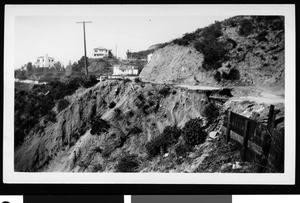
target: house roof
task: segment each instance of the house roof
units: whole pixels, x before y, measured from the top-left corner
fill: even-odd
[[[98,46],[100,47],[94,48],[94,50],[99,49],[101,49],[108,50],[108,49],[102,46]]]
[[[36,57],[39,58],[45,58],[45,56],[39,56],[41,57]],[[55,58],[52,57],[47,57],[53,59]]]

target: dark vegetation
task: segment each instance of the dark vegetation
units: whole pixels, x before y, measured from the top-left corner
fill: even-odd
[[[122,117],[122,110],[119,108],[115,108],[114,111],[114,113],[115,119],[116,117],[119,121]]]
[[[111,109],[115,107],[116,105],[116,104],[113,100],[111,103],[110,101],[109,108]]]
[[[158,93],[164,96],[165,97],[171,93],[170,91],[170,87],[166,86],[163,87],[163,88],[158,91]]]
[[[168,147],[176,143],[181,134],[181,130],[175,126],[167,126],[164,130],[162,134],[154,138],[147,143],[145,147],[150,158],[157,156],[158,154],[167,152]]]
[[[147,59],[147,56],[152,53],[158,49],[162,48],[168,45],[170,43],[165,43],[157,45],[157,47],[153,49],[150,49],[142,51],[135,52],[131,52],[128,50],[127,49],[126,56],[127,54],[127,59]]]
[[[136,172],[139,166],[139,162],[137,156],[138,155],[131,155],[127,154],[122,157],[116,166],[116,171],[119,172]]]
[[[59,101],[58,99],[57,106],[57,111],[59,112],[66,108],[69,104],[69,101],[65,99],[60,99]]]
[[[14,105],[15,118],[14,122],[15,130],[15,146],[22,144],[25,136],[33,129],[39,129],[39,121],[43,116],[46,122],[55,122],[55,114],[52,110],[57,102],[62,99],[66,96],[72,94],[81,86],[86,88],[90,87],[94,85],[98,82],[94,76],[84,77],[73,78],[63,83],[59,81],[53,81],[45,85],[34,85],[31,90],[26,91],[22,90],[15,89],[15,107]],[[64,105],[61,106],[61,110],[66,103],[64,101]]]
[[[137,77],[134,79],[134,82],[138,83],[142,81]]]
[[[184,127],[180,129],[175,126],[169,126],[165,128],[162,134],[154,138],[148,142],[145,146],[149,158],[152,158],[160,154],[167,152],[168,148],[177,143],[180,136],[182,136],[184,142],[176,146],[175,151],[178,156],[185,156],[187,152],[191,150],[195,145],[202,144],[205,140],[208,134],[204,130],[203,123],[200,118],[195,118],[197,119],[192,119],[186,123]]]
[[[236,80],[240,79],[240,74],[238,69],[234,68],[230,70],[228,74],[224,72],[223,71],[222,78],[224,79],[233,81]]]
[[[137,134],[135,135],[142,133],[143,132],[141,128],[137,126],[133,126],[129,131],[130,134]]]
[[[206,117],[209,123],[213,122],[219,115],[219,109],[215,104],[211,103],[207,104],[204,108],[202,114],[204,114],[202,115]]]
[[[253,23],[248,19],[243,19],[240,23],[239,34],[243,36],[247,36],[253,32]]]
[[[91,120],[90,125],[91,123],[91,129],[90,133],[93,135],[97,134],[98,135],[104,132],[107,132],[110,127],[110,124],[105,120],[101,119],[101,115],[100,117],[99,115],[95,117]]]
[[[233,41],[223,42],[219,41],[218,38],[223,35],[220,22],[216,21],[215,23],[211,25],[201,29],[199,29],[192,33],[187,33],[181,38],[176,39],[171,42],[183,46],[187,46],[193,44],[196,50],[202,53],[204,56],[203,68],[208,70],[212,69],[216,69],[220,67],[223,61],[227,60],[228,51],[226,48],[227,43],[231,43],[233,47],[237,45],[232,42]]]
[[[267,41],[266,37],[269,30],[275,31],[280,30],[284,31],[284,16],[237,16],[225,20],[221,22],[216,21],[215,23],[208,26],[204,28],[198,29],[191,33],[187,33],[181,38],[174,39],[170,43],[177,44],[181,46],[194,46],[197,51],[201,52],[204,56],[203,68],[207,70],[215,70],[221,67],[223,62],[229,60],[229,51],[237,46],[237,43],[233,40],[229,38],[222,40],[219,38],[223,35],[222,30],[222,26],[229,27],[238,27],[238,33],[242,36],[248,37],[247,36],[253,33],[258,33],[255,39],[259,42],[263,41]],[[220,82],[223,80],[238,80],[240,77],[238,69],[233,69],[229,74],[222,74],[218,72],[215,73],[214,77],[216,81]],[[240,47],[237,51],[243,51]],[[248,50],[252,47],[247,47]]]
[[[189,150],[189,147],[186,145],[188,144],[183,143],[179,144],[177,147],[176,145],[175,152],[177,156],[180,156],[185,157],[185,156]]]
[[[204,142],[207,136],[207,134],[204,130],[202,126],[202,120],[199,118],[194,118],[196,119],[192,119],[187,122],[182,130],[182,135],[188,147],[191,148],[195,146]]]
[[[37,80],[41,82],[50,82],[54,80],[60,80],[65,74],[65,70],[63,66],[58,62],[59,63],[54,64],[54,66],[49,68],[50,67],[36,67],[30,62],[29,62],[23,66],[19,69],[15,70],[15,78],[17,78],[21,80],[29,79],[33,80]]]
[[[119,60],[115,58],[104,58],[102,59],[89,59],[89,68],[88,66],[89,74],[90,74],[98,76],[103,75],[107,76],[108,75],[112,75],[113,71],[113,67],[115,64],[119,64]]]
[[[202,40],[197,42],[196,42],[194,46],[197,51],[201,52],[204,56],[203,68],[207,70],[214,69],[218,69],[224,61],[228,60],[228,51],[226,48],[226,42],[219,41],[218,38],[223,35],[222,34],[221,26],[220,22],[216,22],[216,23],[204,28],[203,29],[201,33]],[[233,42],[228,42],[231,43]]]

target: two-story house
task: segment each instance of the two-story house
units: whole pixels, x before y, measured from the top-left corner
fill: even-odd
[[[45,56],[43,56],[37,57],[37,61],[33,64],[37,67],[53,67],[55,62],[54,58],[53,57],[49,57],[47,53]]]
[[[92,54],[93,58],[101,58],[108,57],[109,55],[110,50],[105,48],[105,47],[100,46],[100,47],[95,48],[94,47],[93,52]]]

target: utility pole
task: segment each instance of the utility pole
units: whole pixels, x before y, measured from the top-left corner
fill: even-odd
[[[87,61],[86,58],[87,58],[86,55],[86,43],[85,28],[85,24],[88,23],[93,23],[90,21],[83,21],[81,22],[75,22],[78,23],[82,23],[83,25],[84,42],[84,62],[86,75],[88,75]]]
[[[117,57],[117,44],[116,46],[116,59]]]

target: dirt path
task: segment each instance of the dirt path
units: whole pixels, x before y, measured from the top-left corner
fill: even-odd
[[[219,87],[203,86],[183,85],[178,85],[174,84],[175,87],[179,87],[184,88],[191,90],[217,90],[228,89],[232,89],[233,95],[233,97],[229,99],[235,101],[246,101],[246,100],[250,101],[254,101],[258,103],[275,104],[279,103],[283,103],[285,102],[284,91],[273,92],[272,90],[264,89],[259,87],[247,86],[231,86]]]

